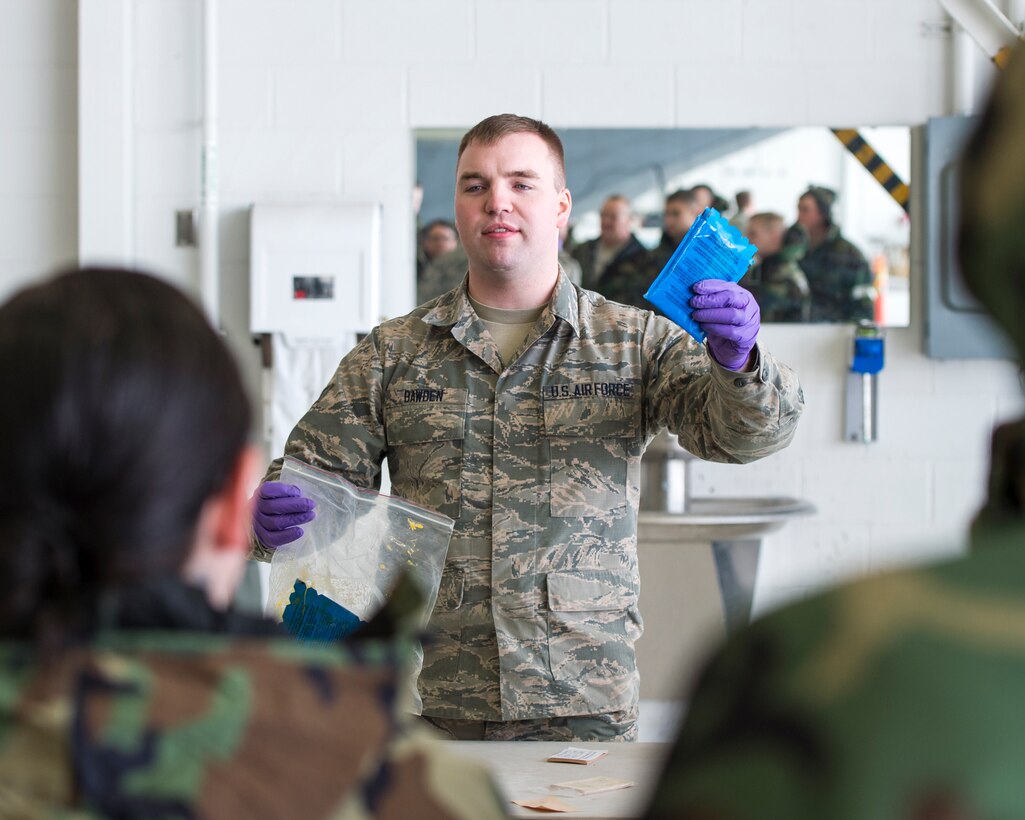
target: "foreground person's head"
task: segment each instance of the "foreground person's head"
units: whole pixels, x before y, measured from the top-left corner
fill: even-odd
[[[245,562],[248,483],[255,458],[247,445],[251,411],[233,358],[197,307],[172,286],[143,274],[113,269],[87,269],[70,272],[21,291],[0,307],[0,380],[6,397],[0,404],[0,425],[6,441],[0,449],[0,574],[7,588],[0,604],[0,635],[60,642],[86,636],[95,628],[107,593],[177,576],[205,589],[213,606],[226,606],[240,579]]]

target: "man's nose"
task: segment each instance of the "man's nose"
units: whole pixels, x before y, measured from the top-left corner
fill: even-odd
[[[489,191],[486,203],[487,212],[492,214],[496,213],[509,212],[511,209],[511,202],[508,192],[500,186],[493,186]]]

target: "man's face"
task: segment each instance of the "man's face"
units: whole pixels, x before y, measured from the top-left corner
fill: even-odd
[[[674,242],[679,243],[693,224],[697,216],[700,212],[696,206],[691,206],[683,202],[674,201],[666,204],[663,217],[663,228]]]
[[[774,228],[761,222],[750,222],[747,228],[747,237],[758,249],[758,256],[763,259],[778,253],[782,248],[783,227]]]
[[[703,208],[711,207],[713,203],[713,193],[710,189],[703,186],[699,186],[692,189],[692,191],[697,200],[699,208],[699,213],[705,209]]]
[[[600,230],[601,242],[608,247],[618,247],[627,242],[630,236],[632,227],[632,214],[629,204],[621,199],[609,199],[603,205],[600,211]]]
[[[513,133],[490,145],[470,143],[459,160],[456,174],[455,213],[459,235],[469,260],[471,271],[480,274],[536,273],[546,268],[557,270],[558,235],[570,216],[571,198],[567,188],[556,189],[556,162],[542,138],[530,133]]]
[[[815,231],[825,227],[825,219],[818,206],[818,204],[813,196],[807,194],[800,197],[798,203],[798,212],[797,221],[809,231]]]
[[[424,239],[423,246],[424,252],[428,259],[433,259],[456,248],[458,243],[455,231],[444,225],[436,225],[431,227]]]

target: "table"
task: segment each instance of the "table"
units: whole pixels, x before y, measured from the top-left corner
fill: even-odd
[[[486,741],[447,741],[454,752],[488,764],[507,801],[515,799],[537,799],[547,795],[556,795],[579,808],[577,812],[558,814],[527,809],[508,802],[507,806],[510,816],[520,818],[564,817],[568,820],[607,820],[611,818],[635,818],[642,815],[671,745],[663,743],[578,743],[539,741],[498,742]],[[551,789],[553,783],[584,779],[595,776],[604,776],[633,781],[636,785],[626,789],[585,796],[566,790]],[[588,765],[545,762],[546,758],[568,747],[608,750],[608,755]]]

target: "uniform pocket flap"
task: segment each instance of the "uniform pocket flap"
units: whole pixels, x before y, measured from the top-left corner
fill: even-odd
[[[637,592],[627,581],[625,576],[608,570],[579,570],[575,571],[549,573],[547,577],[547,589],[550,610],[572,612],[622,611],[636,604]]]
[[[637,399],[637,392],[630,382],[616,383],[587,384],[590,393],[584,398],[552,398],[545,395],[544,408],[544,431],[547,436],[586,437],[592,439],[631,439],[637,437],[641,422],[641,406]]]
[[[443,390],[396,390],[385,407],[388,442],[397,445],[444,441],[462,440],[464,436],[467,390],[447,388]]]

